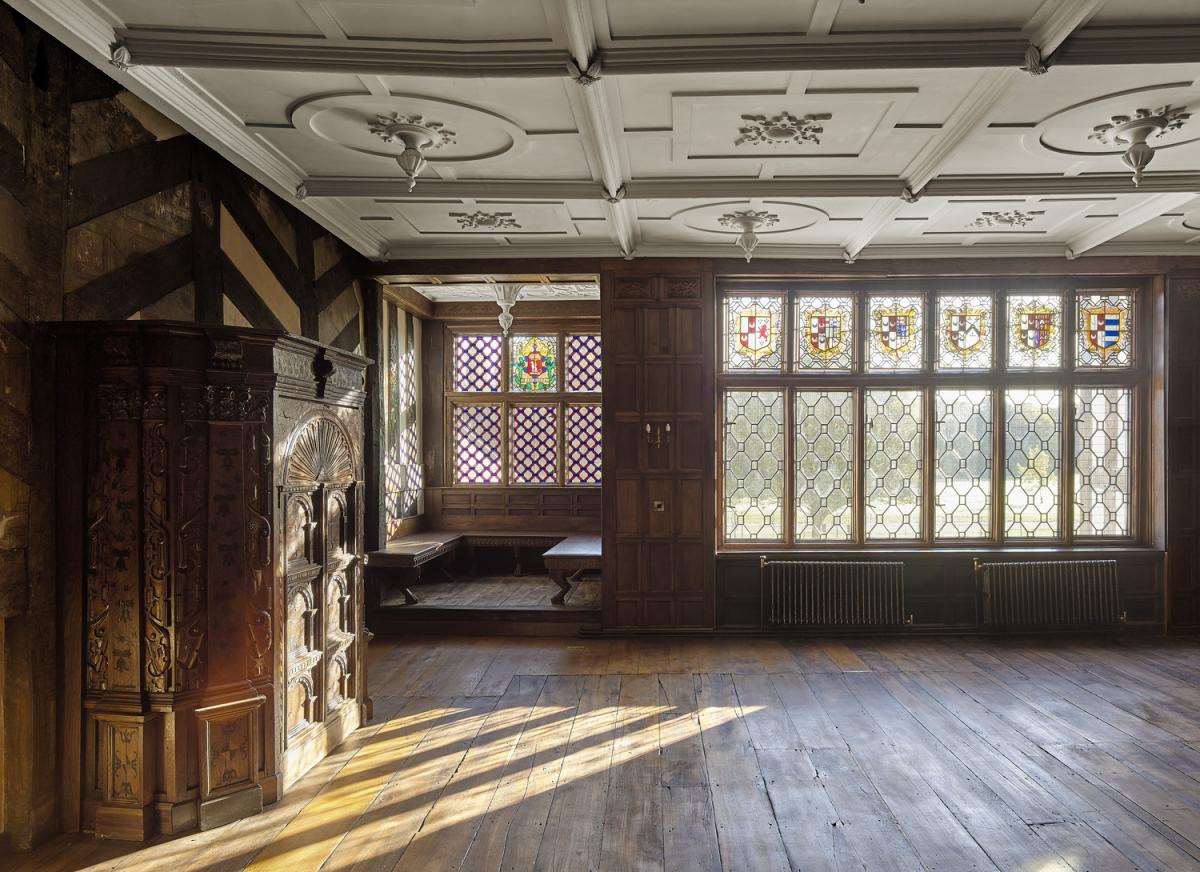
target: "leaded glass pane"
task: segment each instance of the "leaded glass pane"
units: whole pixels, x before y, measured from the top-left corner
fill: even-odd
[[[988,538],[991,534],[992,457],[992,393],[986,389],[949,388],[936,390],[934,408],[936,423],[934,489],[936,495],[934,533],[937,538]]]
[[[1005,395],[1006,456],[1005,465],[1005,534],[1012,538],[1048,538],[1058,536],[1059,485],[1061,454],[1061,398],[1058,389],[1009,389]]]
[[[730,296],[725,298],[725,323],[724,370],[780,370],[782,363],[782,328],[783,296]]]
[[[455,335],[453,346],[453,378],[454,390],[458,392],[497,392],[501,390],[501,364],[502,338],[497,335]]]
[[[867,539],[917,539],[921,537],[922,457],[923,447],[922,390],[870,390],[865,394],[864,469],[864,525]]]
[[[938,298],[937,339],[937,368],[942,371],[986,370],[991,368],[993,360],[993,301],[991,295],[943,295]]]
[[[571,392],[601,392],[601,336],[594,334],[576,334],[567,336],[565,340],[566,376],[566,391]]]
[[[601,483],[602,431],[601,405],[573,405],[566,406],[565,436],[566,452],[566,483],[573,485],[592,485]]]
[[[798,391],[795,397],[795,516],[796,539],[800,541],[847,541],[853,536],[853,483],[854,449],[853,439],[854,395],[852,391]]]
[[[510,484],[553,484],[557,483],[558,455],[558,440],[557,405],[512,405],[509,410],[509,430]]]
[[[1084,295],[1077,299],[1077,363],[1079,367],[1094,368],[1109,368],[1128,367],[1133,361],[1133,299],[1130,294],[1116,293]]]
[[[501,407],[497,405],[458,405],[453,410],[454,478],[456,484],[496,484],[501,482]]]
[[[523,392],[553,392],[558,389],[557,344],[557,336],[512,336],[510,343],[511,390]]]
[[[854,296],[799,296],[796,301],[795,316],[795,370],[849,370],[853,367],[854,331]]]
[[[923,367],[923,313],[924,299],[920,296],[873,295],[869,298],[868,353],[867,363],[869,369],[879,371],[918,370]]]
[[[1082,536],[1124,536],[1130,533],[1129,497],[1131,486],[1131,391],[1126,388],[1105,387],[1101,388],[1077,388],[1075,392],[1075,421],[1074,440],[1075,462],[1074,480],[1075,498],[1074,517],[1076,534]]]
[[[746,541],[781,540],[783,531],[784,444],[784,394],[780,391],[728,391],[725,396],[724,460],[725,539]]]
[[[1008,299],[1008,367],[1016,369],[1037,369],[1056,368],[1060,366],[1062,354],[1062,295],[1052,293],[1011,295]]]

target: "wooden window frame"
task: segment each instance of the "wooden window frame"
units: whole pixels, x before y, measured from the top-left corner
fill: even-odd
[[[717,475],[718,547],[723,550],[811,550],[932,549],[1020,547],[1148,546],[1153,532],[1147,506],[1154,463],[1145,455],[1150,447],[1149,410],[1153,409],[1150,299],[1151,281],[1134,277],[1021,276],[989,278],[924,277],[898,280],[810,280],[732,279],[720,282],[716,296],[716,406],[721,415],[727,390],[783,390],[785,395],[784,532],[783,539],[735,540],[726,538],[724,522],[725,499],[723,476]],[[853,537],[836,542],[797,540],[795,526],[795,398],[797,390],[851,390],[854,394]],[[923,418],[921,537],[916,539],[867,539],[864,529],[864,402],[867,389],[921,389]],[[944,387],[985,388],[992,392],[991,535],[977,538],[935,538],[935,495],[933,487],[935,452],[934,390]],[[1080,536],[1074,531],[1076,387],[1121,387],[1131,391],[1129,534],[1124,536]],[[1058,536],[1037,538],[1005,537],[1005,454],[1007,438],[1004,402],[1006,388],[1053,387],[1061,392]],[[855,296],[854,359],[850,370],[794,372],[796,297],[823,293]],[[727,296],[785,294],[782,365],[779,371],[724,371],[725,301]],[[943,371],[936,368],[937,296],[943,294],[991,294],[993,301],[993,367],[984,371]],[[866,362],[870,328],[868,299],[872,294],[921,295],[924,299],[922,370],[891,373],[868,370]],[[1077,299],[1102,292],[1132,294],[1134,358],[1129,367],[1108,369],[1076,367]],[[1008,296],[1038,292],[1061,293],[1064,302],[1060,336],[1062,353],[1058,368],[1036,370],[1007,368]],[[724,466],[724,420],[718,419],[716,425],[716,469]]]
[[[443,394],[444,478],[450,488],[494,489],[553,489],[600,488],[601,484],[566,484],[566,406],[571,405],[602,405],[602,392],[567,392],[565,388],[567,375],[566,338],[572,335],[600,335],[598,323],[593,330],[578,324],[565,325],[560,322],[523,320],[521,324],[513,326],[505,338],[497,325],[448,324],[445,333],[444,372],[443,384],[447,386]],[[498,483],[471,483],[458,481],[455,476],[455,435],[453,423],[453,411],[455,406],[496,405],[501,407],[501,475]],[[556,478],[555,483],[516,483],[511,480],[510,410],[513,406],[548,405],[556,408],[557,437]],[[493,335],[502,337],[500,366],[501,391],[454,391],[454,341],[460,335]],[[557,391],[516,391],[511,388],[510,354],[512,336],[555,336],[557,343]]]

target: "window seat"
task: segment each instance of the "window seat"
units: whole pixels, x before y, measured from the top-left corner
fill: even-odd
[[[378,578],[380,569],[390,574],[389,570],[412,571],[414,582],[420,580],[423,565],[454,552],[460,547],[471,549],[482,547],[512,547],[517,560],[514,574],[519,576],[521,572],[519,548],[538,547],[548,549],[542,554],[551,578],[560,590],[552,599],[553,604],[562,605],[571,588],[570,581],[586,570],[601,568],[601,537],[593,534],[475,530],[465,531],[434,531],[416,533],[390,540],[384,548],[366,555],[367,569]],[[403,589],[406,604],[412,605],[420,602],[406,583]],[[375,603],[382,601],[376,589]]]

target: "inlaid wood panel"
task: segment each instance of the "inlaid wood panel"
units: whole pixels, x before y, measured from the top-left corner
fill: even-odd
[[[698,629],[712,626],[713,432],[713,361],[708,339],[712,331],[712,274],[680,275],[669,273],[623,274],[621,268],[601,274],[605,369],[612,377],[607,381],[604,408],[606,440],[604,619],[605,626],[644,629]]]

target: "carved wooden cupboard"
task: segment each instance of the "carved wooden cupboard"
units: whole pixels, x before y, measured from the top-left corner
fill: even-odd
[[[257,812],[368,716],[362,612],[362,456],[365,358],[276,332],[162,322],[63,324],[55,328],[59,399],[58,531],[63,772],[59,789],[65,820],[107,836],[137,839],[219,824]]]

